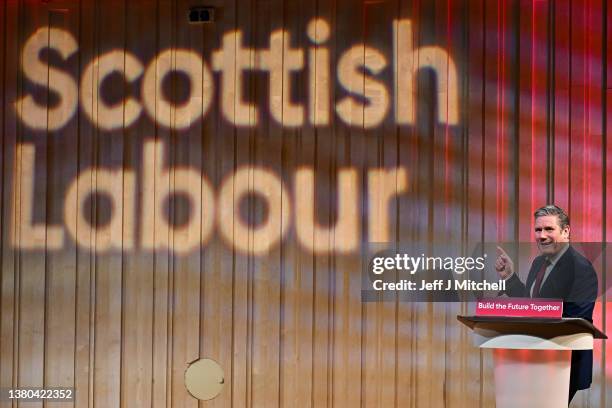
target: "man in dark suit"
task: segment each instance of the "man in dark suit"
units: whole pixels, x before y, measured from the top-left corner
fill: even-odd
[[[524,284],[514,272],[514,266],[511,259],[502,248],[498,247],[500,253],[495,265],[500,277],[506,280],[506,295],[513,297],[553,298],[564,300],[563,316],[583,318],[591,322],[597,291],[597,277],[591,262],[569,245],[570,231],[569,218],[563,209],[554,205],[547,205],[536,210],[534,214],[535,219],[534,232],[540,255],[534,259],[525,283]],[[592,380],[592,369],[593,359],[592,350],[579,350],[572,352],[569,399],[570,403],[577,390],[589,388]]]

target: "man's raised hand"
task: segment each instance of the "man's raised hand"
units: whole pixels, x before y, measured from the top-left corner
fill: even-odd
[[[499,255],[495,263],[495,268],[501,278],[505,279],[511,276],[514,272],[513,263],[511,259],[505,251],[498,245],[497,248]]]

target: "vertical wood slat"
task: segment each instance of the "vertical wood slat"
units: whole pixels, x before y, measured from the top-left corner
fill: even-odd
[[[236,310],[234,316],[234,342],[233,387],[234,393],[233,397],[236,404],[243,404],[248,407],[252,406],[255,393],[254,386],[256,374],[253,369],[254,365],[253,345],[254,339],[254,265],[249,256],[238,250],[233,249],[234,265],[234,306]],[[241,41],[244,48],[255,48],[250,40],[255,38],[256,29],[254,21],[256,3],[250,2],[239,7],[236,2],[235,18],[236,30],[242,32]],[[247,128],[235,131],[235,141],[234,160],[231,171],[236,171],[241,163],[252,163],[252,156],[255,143],[255,131]],[[251,100],[254,96],[254,80],[243,78],[243,95]],[[225,216],[220,217],[231,223],[234,236],[238,233],[238,223],[232,212]],[[234,74],[233,89],[239,87],[241,72],[237,70]],[[255,124],[256,117],[254,109],[249,108],[249,123]],[[249,66],[253,66],[256,58],[253,51],[248,53]],[[245,217],[252,217],[253,205],[251,204]],[[237,61],[240,55],[234,54],[228,62]],[[237,33],[233,35],[235,41],[240,41]],[[236,192],[236,182],[231,187]],[[236,110],[240,101],[235,101]]]
[[[466,227],[462,218],[464,201],[466,194],[464,184],[468,179],[469,167],[465,159],[466,153],[463,149],[465,133],[463,126],[454,126],[438,123],[444,148],[440,162],[444,163],[443,172],[444,188],[440,202],[444,203],[443,213],[438,217],[444,219],[444,231],[448,232],[448,244],[460,248],[465,237]],[[466,305],[454,303],[452,304],[441,304],[444,316],[444,334],[439,337],[443,339],[444,367],[444,381],[446,385],[444,391],[443,402],[446,407],[473,407],[478,393],[466,391],[470,384],[469,379],[477,374],[469,367],[477,364],[479,355],[471,352],[472,345],[462,328],[449,323],[456,315],[467,313]],[[461,81],[461,73],[470,65],[458,55],[465,55],[465,51],[468,46],[462,25],[467,5],[450,1],[440,1],[436,3],[437,9],[436,17],[437,25],[436,42],[447,51],[447,72],[443,72],[437,82],[438,105],[444,104],[448,107],[453,106],[451,87],[456,86],[462,100],[467,100],[466,84]],[[451,83],[450,63],[454,63],[459,75],[458,84]],[[459,110],[459,118],[467,118],[463,110],[469,105],[465,103]],[[504,111],[506,124],[508,113]],[[458,123],[463,123],[462,119]]]
[[[550,162],[550,149],[546,123],[550,120],[548,106],[551,101],[548,98],[547,86],[549,78],[549,54],[550,40],[548,36],[550,32],[549,2],[534,2],[531,15],[531,53],[530,60],[531,90],[530,131],[532,143],[532,149],[531,166],[532,170],[530,211],[523,212],[524,218],[519,221],[524,225],[532,220],[533,211],[540,206],[542,202],[548,202],[549,198],[547,193],[549,189],[544,190],[539,186],[546,185],[549,177],[548,166],[543,163],[546,156],[546,163]],[[529,124],[524,127],[529,128]]]
[[[159,299],[154,291],[156,287],[156,276],[155,259],[147,253],[135,252],[125,257],[123,285],[125,293],[122,309],[122,331],[127,334],[122,336],[122,373],[121,378],[122,404],[126,406],[144,406],[165,405],[165,398],[155,391],[165,391],[165,382],[154,377],[154,361],[165,360],[165,354],[153,348],[155,344],[163,343],[165,332],[161,334],[154,332],[154,322],[158,322],[165,311],[160,313],[156,310]],[[157,8],[156,4],[137,2],[125,2],[125,15],[122,20],[126,34],[125,39],[124,66],[130,62],[125,59],[130,55],[136,56],[145,67],[158,53],[157,42],[153,33],[157,33]],[[151,171],[143,168],[145,164],[143,142],[156,138],[155,126],[149,121],[140,120],[133,126],[124,126],[124,137],[126,141],[125,169],[134,173]],[[154,194],[151,198],[146,186],[135,190],[135,202],[152,201],[156,199]],[[139,229],[137,219],[142,223],[151,223],[155,220],[149,220],[144,214],[136,217],[135,222],[125,228]],[[143,42],[138,33],[151,33],[151,40]],[[127,85],[123,90],[123,94],[128,94],[136,87]]]
[[[118,406],[122,400],[121,375],[123,371],[122,336],[127,334],[124,330],[122,311],[126,294],[123,287],[125,270],[123,249],[127,235],[123,229],[119,231],[113,229],[95,232],[91,238],[95,248],[102,248],[110,244],[121,249],[104,253],[97,251],[93,260],[95,272],[94,331],[94,355],[93,402],[94,406]],[[132,193],[126,185],[126,172],[124,168],[125,141],[123,129],[118,129],[108,134],[98,127],[93,130],[94,146],[93,162],[97,168],[94,172],[91,181],[93,189],[105,182],[105,170],[120,169],[119,176],[114,180],[113,189],[124,200],[113,207],[113,215],[125,221],[129,217],[130,205],[126,195]],[[96,55],[103,55],[108,49],[117,48],[122,49],[125,45],[125,2],[117,0],[102,4],[96,4],[94,46]],[[97,200],[92,214],[100,223],[104,214],[101,200]],[[105,122],[108,118],[103,110],[97,109],[94,114],[98,118],[94,122]],[[94,81],[92,92],[94,100],[103,96]],[[95,76],[100,75],[99,67],[95,67]]]
[[[464,114],[466,131],[464,144],[466,181],[463,186],[466,196],[462,209],[465,226],[465,236],[468,242],[477,242],[484,239],[484,225],[486,221],[483,216],[484,204],[484,172],[486,172],[484,145],[484,117],[487,113],[482,111],[481,106],[484,95],[484,70],[486,54],[483,50],[484,39],[486,35],[484,20],[485,1],[469,2],[462,17],[466,25],[466,38],[465,66],[462,81],[467,89],[463,92],[466,98],[463,106],[466,111]],[[465,387],[468,404],[484,406],[493,402],[490,394],[484,389],[485,383],[479,380],[483,375],[487,376],[491,370],[482,371],[485,353],[480,352],[477,359],[470,355],[466,358],[468,370]],[[464,341],[470,343],[463,333]]]
[[[96,391],[95,382],[95,374],[96,366],[95,361],[96,321],[95,317],[96,309],[96,279],[95,256],[93,252],[87,249],[77,246],[76,251],[77,261],[76,292],[75,335],[75,381],[74,386],[77,391],[75,397],[75,406],[82,407],[88,407],[93,406]],[[84,71],[96,54],[96,4],[92,2],[85,2],[79,8],[78,16],[80,25],[75,36],[79,43],[79,74]],[[95,143],[94,128],[80,113],[77,119],[79,130],[77,141],[77,172],[79,173],[94,165]],[[80,98],[92,98],[89,94],[94,89],[80,89],[79,94]],[[93,237],[82,234],[81,239],[93,244]],[[76,201],[83,198],[84,191],[77,194]],[[76,222],[76,213],[72,217],[71,222]],[[65,204],[70,204],[67,198]]]
[[[484,166],[482,175],[483,179],[483,208],[482,221],[484,242],[505,241],[508,219],[503,204],[503,197],[499,194],[505,191],[503,173],[509,170],[505,167],[507,163],[499,161],[503,156],[507,148],[505,136],[505,130],[500,125],[504,117],[505,101],[503,97],[505,77],[502,72],[505,67],[503,62],[504,52],[504,35],[502,21],[504,2],[491,2],[485,1],[483,7],[483,25],[484,35],[482,47],[484,47],[483,60],[483,104],[480,108],[483,112],[482,145]],[[481,396],[483,403],[493,405],[494,400],[492,366],[492,356],[488,353],[481,353],[482,357],[481,374]]]
[[[344,257],[334,251],[331,261],[331,297],[330,304],[332,309],[331,340],[331,401],[334,406],[354,406],[359,405],[363,391],[361,382],[363,341],[361,337],[363,321],[362,307],[358,294],[359,285],[358,272],[362,266],[356,257]],[[330,208],[328,208],[331,217],[338,217],[336,204],[340,191],[337,187],[338,173],[343,167],[359,165],[364,157],[363,139],[365,131],[359,126],[352,128],[336,122],[334,129],[335,155],[330,156]],[[334,34],[339,43],[346,38],[352,38],[357,45],[364,41],[365,28],[363,24],[365,10],[360,6],[351,16],[337,11],[349,5],[346,1],[339,1],[336,7]],[[365,82],[351,73],[350,68],[338,67],[338,75],[346,78],[347,85],[361,93],[365,92]],[[362,106],[354,105],[349,109],[348,116],[355,119],[357,123],[363,123],[366,114]],[[344,237],[340,231],[334,231],[330,237],[330,248],[349,237]],[[365,50],[351,55],[352,63],[361,63],[365,58]],[[350,189],[361,188],[363,183],[359,174],[359,182]],[[357,221],[360,233],[362,220],[360,216]],[[362,22],[359,24],[351,24],[351,20]],[[360,209],[362,202],[354,202]],[[360,197],[359,189],[355,197]]]
[[[395,381],[397,388],[397,394],[393,405],[415,407],[418,400],[417,395],[417,381],[418,375],[415,331],[417,316],[416,305],[406,302],[399,302],[397,306],[397,315],[395,319],[397,326],[397,356],[396,369],[397,377]],[[418,168],[419,164],[419,136],[415,126],[401,127],[397,130],[398,144],[398,164],[406,168],[409,176],[407,188],[411,195],[416,194],[419,190]],[[419,212],[420,200],[399,200],[397,211],[397,241],[402,242],[409,242],[417,236],[419,225],[415,220],[420,220]],[[409,4],[405,2],[399,2],[397,9],[398,18],[411,19],[413,36],[412,43],[407,45],[414,49],[418,44],[416,36],[418,19],[414,18],[417,14],[418,6],[417,2]],[[412,66],[399,66],[398,61],[394,61],[396,76],[408,75],[413,68]],[[393,101],[398,104],[403,95],[396,94]],[[394,39],[399,44],[398,33],[394,33]]]
[[[579,134],[571,134],[572,142],[576,141],[583,146],[583,168],[571,169],[581,171],[584,182],[582,190],[582,221],[582,228],[578,231],[580,239],[589,242],[601,242],[604,237],[603,222],[603,216],[605,212],[606,199],[604,195],[606,190],[602,183],[605,159],[603,153],[606,145],[603,138],[605,134],[603,118],[603,93],[600,85],[604,83],[602,65],[605,58],[603,54],[604,35],[592,35],[593,31],[604,34],[605,30],[602,17],[603,2],[596,0],[588,3],[584,10],[584,25],[576,24],[584,34],[584,77],[580,84],[584,91],[584,127],[582,131],[582,142]],[[583,397],[584,404],[593,404],[602,399],[607,387],[605,361],[594,361],[593,370],[593,382],[591,391]],[[594,323],[603,326],[603,320],[594,315]],[[602,262],[594,262],[596,270],[602,270]],[[604,284],[606,278],[600,279],[600,285]]]
[[[0,244],[0,278],[0,339],[0,359],[6,359],[5,354],[12,337],[5,328],[9,325],[12,319],[6,319],[12,310],[12,296],[4,290],[5,284],[5,275],[9,274],[8,270],[5,272],[5,265],[3,259],[6,255],[4,245]],[[6,36],[6,3],[0,7],[0,19],[3,28],[0,31],[0,81],[3,90],[5,89],[6,57],[5,34]],[[5,155],[5,148],[4,137],[0,143],[0,156],[3,165],[0,165],[0,196],[2,203],[6,202],[5,197],[5,187],[4,176],[7,172],[4,167],[7,162],[8,155]],[[6,105],[4,92],[0,97],[0,130],[4,136],[6,116],[5,108]],[[0,387],[7,386],[6,381],[12,365],[12,360],[10,364],[6,364],[0,368]],[[0,243],[6,242],[2,226],[5,219],[5,205],[0,204]]]
[[[151,220],[142,218],[142,222],[150,222],[153,226],[153,241],[155,247],[162,247],[153,255],[153,317],[152,396],[152,406],[157,407],[172,406],[173,389],[172,352],[173,307],[172,292],[174,287],[172,262],[169,247],[162,245],[168,241],[169,237],[160,230],[159,223],[162,221],[155,218]],[[172,44],[172,37],[171,26],[164,16],[169,12],[168,1],[158,2],[154,9],[155,15],[154,33],[155,33],[154,51],[156,56]],[[143,191],[145,200],[155,200],[156,196],[156,191],[168,188],[168,183],[160,181],[159,169],[161,164],[157,157],[150,163],[143,162],[143,174],[145,171],[154,176],[154,182]],[[152,137],[148,139],[158,143],[168,142],[167,133],[163,127],[156,125]],[[167,145],[163,161],[167,165],[171,164],[170,155],[171,149]],[[156,212],[160,203],[153,201]],[[153,116],[157,120],[157,111]]]
[[[202,252],[196,251],[188,257],[174,256],[172,261],[174,272],[174,293],[182,295],[173,297],[172,367],[173,371],[172,384],[173,405],[196,408],[199,404],[186,390],[184,384],[184,373],[189,363],[199,357],[199,341],[198,337],[200,321],[200,276]],[[199,197],[202,193],[202,186],[197,179],[202,170],[201,121],[197,121],[184,133],[184,137],[193,137],[191,145],[175,145],[168,141],[168,163],[183,163],[195,170],[194,179],[189,188]],[[187,3],[178,3],[170,4],[169,19],[161,22],[172,27],[172,45],[177,44],[194,51],[197,55],[202,55],[202,36],[190,33],[183,22],[187,11]],[[183,232],[171,234],[170,247],[177,253],[180,239],[198,239],[202,224],[201,217],[194,222],[195,227]],[[171,191],[181,184],[179,166],[170,169],[170,185]],[[189,217],[189,210],[178,206],[175,202],[170,219],[174,220]],[[173,91],[176,95],[189,91],[189,85],[174,82]],[[202,98],[202,89],[191,89],[191,97]],[[175,121],[179,120],[178,112],[170,113]],[[196,116],[201,116],[201,109],[193,112]],[[192,103],[190,112],[196,109],[197,104]],[[171,57],[177,60],[173,65],[178,64],[178,56]],[[171,131],[170,138],[176,137]],[[190,211],[194,218],[194,212]],[[193,202],[192,205],[199,205]]]
[[[5,84],[17,84],[18,66],[8,62],[19,60],[19,39],[17,35],[9,35],[9,33],[17,33],[18,24],[17,20],[18,8],[16,4],[6,2],[1,6],[2,30],[2,66],[1,70],[2,92],[2,166],[2,203],[0,207],[2,211],[1,251],[0,298],[0,362],[0,387],[10,387],[16,383],[15,373],[18,354],[17,349],[19,343],[16,334],[18,321],[17,316],[17,302],[19,297],[18,286],[18,272],[16,266],[17,256],[8,243],[16,239],[16,232],[14,226],[10,225],[10,220],[14,217],[15,209],[10,204],[15,193],[13,179],[16,166],[14,155],[16,147],[16,142],[18,121],[11,109],[11,102],[17,98],[17,86],[10,87]],[[0,405],[4,408],[12,404],[8,401],[0,401]]]
[[[234,260],[230,251],[218,240],[210,239],[209,245],[204,249],[205,253],[202,263],[201,286],[200,347],[200,356],[214,358],[224,370],[225,380],[224,390],[218,397],[207,403],[213,407],[230,407],[243,404],[244,398],[239,389],[236,393],[234,374],[235,366],[234,342],[237,337],[235,319],[236,312],[234,296],[235,283],[234,278]],[[203,160],[204,174],[209,175],[212,186],[219,186],[226,174],[230,174],[234,167],[233,159],[234,143],[234,130],[225,123],[218,104],[212,103],[208,115],[215,119],[203,122],[204,145],[203,150]],[[205,52],[208,62],[213,51],[222,41],[223,33],[234,29],[236,4],[232,1],[222,2],[224,17],[216,27],[201,26]],[[213,159],[213,152],[220,152],[219,158]],[[215,134],[225,134],[224,138],[217,138]]]
[[[313,402],[313,384],[315,377],[313,367],[313,347],[315,335],[313,314],[315,294],[315,273],[313,257],[302,253],[296,240],[287,240],[282,244],[280,288],[280,315],[279,330],[280,338],[279,361],[279,406],[305,407],[316,406]],[[282,138],[281,174],[291,175],[293,170],[305,162],[312,166],[315,133],[308,129],[283,129]],[[282,6],[284,11],[282,26],[285,31],[305,32],[307,27],[303,16],[317,16],[317,2],[307,3],[284,1]],[[317,64],[321,65],[321,61],[310,60],[308,49],[312,44],[304,35],[297,38],[290,38],[291,46],[304,49],[304,68]],[[297,195],[303,196],[298,186],[293,185],[288,198],[293,215],[297,212]],[[293,100],[306,101],[308,94],[303,90],[292,86],[290,96]],[[293,183],[290,176],[283,179],[284,182]],[[308,112],[305,111],[304,120],[308,120]],[[322,86],[318,80],[316,86]]]
[[[546,85],[548,76],[548,41],[547,37],[548,29],[548,20],[547,16],[548,2],[521,2],[519,19],[520,23],[520,37],[519,106],[519,130],[518,134],[519,140],[518,171],[522,176],[519,180],[519,199],[518,220],[519,236],[522,241],[530,241],[532,237],[532,215],[534,210],[547,201],[547,191],[540,187],[546,185],[547,171],[548,146],[546,137],[547,103]]]
[[[44,249],[30,256],[18,255],[16,267],[18,275],[18,310],[17,325],[18,351],[16,357],[16,385],[40,387],[44,385],[45,316],[47,272],[46,268],[47,256],[45,249],[47,244],[46,235],[38,234],[34,237],[27,233],[24,228],[19,228],[18,235],[19,242],[33,241]],[[17,191],[19,191],[19,200],[15,218],[19,220],[27,219],[35,207],[43,224],[51,224],[48,215],[48,201],[47,190],[49,186],[48,179],[48,144],[45,137],[39,143],[26,145],[22,143],[23,149],[17,149],[16,157]],[[27,33],[32,32],[40,27],[50,28],[47,10],[40,13],[33,5],[23,4],[20,10],[19,29]],[[23,126],[17,139],[23,142],[33,135],[34,131]],[[20,91],[31,92],[32,88],[23,77],[18,78]],[[48,103],[48,93],[39,93],[42,104]],[[49,75],[48,70],[42,74],[48,76],[40,81],[48,85]],[[42,402],[32,403],[35,408],[42,407]],[[47,37],[50,41],[50,32],[46,31]],[[23,62],[22,56],[17,60]]]
[[[602,376],[601,374],[602,389],[600,403],[604,406],[612,397],[608,392],[608,388],[609,378],[612,372],[612,365],[609,361],[609,357],[610,350],[606,343],[599,345],[600,350],[602,350],[601,358]],[[609,158],[612,151],[612,123],[609,119],[612,115],[612,90],[606,89],[605,94],[606,118],[606,128],[604,129],[606,137],[606,168],[607,174],[611,174],[612,162]],[[601,313],[603,330],[609,330],[612,315],[609,306],[610,294],[608,290],[601,299],[602,311]],[[610,179],[606,177],[605,205],[606,223],[606,227],[611,226],[610,215],[612,212],[612,200],[607,199],[607,194],[612,192],[612,183],[610,183]],[[608,248],[604,254],[605,258],[604,264],[607,269],[612,261],[612,251]],[[606,275],[601,283],[604,287],[608,287],[611,279]],[[606,228],[605,235],[605,243],[610,241],[609,229]],[[608,13],[610,13],[610,9],[608,5]]]
[[[262,252],[261,257],[249,256],[253,275],[252,298],[252,341],[251,346],[252,360],[252,398],[250,402],[253,406],[278,407],[280,394],[279,356],[282,351],[279,337],[280,323],[280,296],[282,244],[273,246]],[[253,134],[253,148],[248,160],[258,168],[264,168],[276,176],[282,174],[282,150],[271,146],[281,146],[283,138],[282,129],[274,124],[270,111],[282,111],[281,96],[268,93],[274,79],[269,73],[266,81],[254,81],[251,94],[258,102],[257,130]],[[246,41],[255,47],[271,48],[273,39],[269,35],[275,30],[284,29],[285,2],[281,0],[254,3],[250,20],[252,33]],[[290,216],[291,204],[287,191],[275,191],[278,187],[270,186],[267,198],[280,203],[280,211],[274,218],[283,220],[282,212]],[[264,214],[268,213],[266,223],[273,217],[269,203],[264,205],[254,199],[249,216],[251,220],[264,219]],[[253,65],[266,64],[271,68],[282,65],[287,56],[283,53],[274,56],[270,53],[266,62],[262,53],[257,53]],[[261,239],[267,242],[274,242],[283,229],[282,220],[280,226],[257,238],[254,232],[249,238],[251,248],[255,249]],[[261,186],[265,181],[262,174],[254,172],[250,177],[252,187]],[[274,183],[282,182],[279,177]],[[288,37],[289,46],[293,44]],[[264,103],[267,99],[268,110]],[[275,80],[282,82],[282,77]]]
[[[554,3],[555,14],[554,19],[554,60],[553,64],[554,86],[554,122],[553,126],[554,144],[553,158],[554,162],[553,180],[554,184],[554,201],[563,208],[568,208],[570,201],[569,181],[570,167],[560,158],[568,157],[570,150],[570,107],[571,99],[570,80],[571,30],[566,29],[571,24],[570,17],[571,12],[570,8],[571,2],[564,0]]]
[[[609,158],[612,151],[612,122],[610,119],[612,116],[612,92],[610,91],[612,78],[612,41],[610,41],[610,33],[612,33],[612,8],[608,3],[604,2],[603,7],[604,12],[602,12],[604,38],[603,61],[603,82],[605,86],[603,98],[603,124],[604,144],[605,148],[603,162],[605,163],[603,179],[604,181],[604,207],[603,212],[605,221],[604,238],[604,242],[609,242],[611,237],[609,228],[612,223],[612,200],[607,200],[607,194],[612,192],[612,184],[609,175],[612,168],[612,162]],[[608,360],[609,350],[605,343],[599,346],[602,351],[601,358],[603,375],[601,380],[603,384],[601,394],[600,403],[605,406],[608,401],[612,400],[607,391],[608,378],[612,372],[612,364],[607,364]],[[610,327],[610,319],[612,316],[607,305],[610,298],[607,290],[601,300],[602,312],[603,330],[608,330]],[[604,257],[604,267],[607,268],[612,260],[610,251],[606,250]],[[602,283],[603,287],[608,287],[610,281],[606,274]]]
[[[49,251],[47,257],[45,289],[45,317],[44,382],[45,387],[72,387],[75,381],[76,320],[76,283],[77,265],[76,246],[71,245],[59,252]],[[49,193],[47,198],[51,223],[55,225],[61,224],[65,216],[63,203],[54,199],[67,189],[67,181],[76,173],[78,156],[76,149],[78,134],[77,122],[73,121],[64,128],[65,137],[55,138],[52,132],[46,133],[49,141],[48,166]],[[49,11],[49,26],[55,28],[60,28],[72,33],[77,33],[79,28],[78,5],[58,3],[53,4]],[[79,77],[78,64],[72,62],[68,71],[72,76]],[[59,408],[67,408],[72,403],[56,403]],[[62,42],[59,37],[56,42]]]
[[[595,0],[588,3],[587,23],[584,29],[588,32],[595,32],[602,33],[602,35],[593,35],[587,34],[588,75],[586,79],[587,92],[586,101],[588,108],[586,154],[587,167],[586,172],[587,217],[584,221],[585,231],[584,240],[590,242],[600,242],[603,237],[603,231],[601,227],[603,223],[603,207],[605,203],[603,194],[606,189],[602,189],[603,165],[603,137],[604,133],[603,124],[602,97],[603,72],[601,67],[605,58],[603,51],[604,29],[602,16],[603,0]]]
[[[9,361],[0,366],[0,387],[10,386],[13,361],[11,350],[12,348],[13,302],[14,293],[7,287],[13,283],[9,280],[13,276],[4,260],[10,256],[6,244],[8,237],[4,234],[5,228],[2,227],[6,219],[10,219],[6,213],[6,205],[0,203],[0,269],[0,323],[0,361]],[[6,154],[5,137],[7,131],[6,120],[7,122],[6,101],[7,93],[5,84],[7,66],[6,59],[7,49],[5,41],[7,26],[7,6],[6,2],[0,8],[0,21],[2,21],[2,29],[0,29],[0,81],[4,93],[0,97],[0,126],[3,136],[0,146],[0,158],[2,158],[2,165],[0,165],[0,195],[2,203],[11,202],[6,199],[6,194],[11,194],[5,186],[10,185],[6,183],[5,176],[9,171],[5,170],[10,155]],[[0,406],[4,407],[11,403],[5,402],[0,402]]]
[[[334,257],[330,254],[314,254],[312,255],[313,269],[313,295],[312,322],[313,338],[311,352],[313,361],[312,366],[313,380],[311,399],[311,406],[332,406],[334,397],[334,373],[333,369],[334,353],[334,326],[336,322],[334,315],[336,308],[334,303],[335,285]],[[329,225],[334,210],[331,204],[331,192],[337,177],[327,177],[334,165],[333,158],[337,151],[337,143],[335,135],[336,122],[331,118],[330,126],[315,129],[311,134],[305,133],[301,140],[310,155],[303,158],[304,164],[312,167],[315,175],[315,186],[313,200],[316,204],[318,221],[323,225]],[[336,13],[336,4],[319,0],[315,2],[315,15],[327,21],[330,26],[330,38],[325,44],[329,52],[330,66],[335,66],[339,53],[337,22],[339,17]],[[338,91],[334,80],[330,80],[329,88],[330,94],[330,104],[334,104],[334,97]],[[314,246],[316,238],[314,234],[308,242]],[[303,186],[295,185],[296,192]],[[328,240],[328,246],[332,243]],[[312,139],[308,139],[312,134]]]
[[[587,191],[588,183],[587,176],[588,172],[587,145],[590,133],[589,129],[588,88],[589,63],[587,54],[588,46],[588,34],[586,28],[589,22],[587,7],[576,7],[575,3],[572,3],[572,17],[573,21],[571,34],[572,50],[571,68],[572,72],[571,83],[571,96],[572,104],[570,110],[571,124],[570,135],[572,166],[570,176],[572,198],[570,210],[573,215],[572,222],[577,225],[572,232],[572,239],[587,240],[587,227],[584,223],[587,219],[588,203]]]
[[[572,55],[570,67],[571,71],[570,86],[571,97],[570,116],[571,125],[570,130],[570,140],[572,163],[570,174],[570,182],[572,198],[569,211],[574,214],[572,220],[577,227],[572,231],[574,239],[582,239],[584,235],[583,221],[585,217],[584,212],[584,194],[580,194],[584,189],[585,182],[584,177],[584,138],[586,133],[585,124],[586,113],[585,98],[586,59],[585,46],[587,33],[584,29],[586,22],[586,11],[584,7],[577,7],[572,1],[571,8],[572,27],[571,31],[571,45]]]
[[[361,404],[368,406],[393,406],[397,394],[395,370],[387,370],[383,368],[393,366],[397,358],[395,349],[396,337],[396,302],[363,302],[362,306],[361,329],[362,346],[361,353]],[[372,196],[375,188],[370,177],[371,169],[390,170],[397,167],[397,138],[394,132],[393,114],[392,113],[377,127],[378,131],[365,131],[364,138],[378,139],[376,147],[365,151],[363,174],[364,178],[361,205],[370,220],[366,217],[362,217],[362,230],[367,232],[369,241],[375,241],[377,231],[370,228],[374,226],[381,231],[389,230],[387,239],[396,240],[393,229],[386,225],[374,225],[371,219],[380,220],[384,219],[383,215],[388,213],[393,223],[397,222],[395,218],[397,199],[387,202],[381,195],[379,201],[366,199]],[[397,1],[381,3],[363,4],[363,43],[377,50],[384,56],[389,56],[384,62],[387,67],[380,78],[387,83],[393,83],[396,71],[392,57],[394,41],[390,41],[393,33],[390,26],[385,30],[372,30],[373,27],[384,27],[386,23],[392,21],[397,11]],[[388,189],[393,193],[398,193],[397,182],[380,181],[382,191]],[[393,108],[393,93],[383,96],[376,93],[372,96],[382,102],[386,97],[389,101],[389,106]],[[387,138],[378,138],[379,131],[390,136]]]

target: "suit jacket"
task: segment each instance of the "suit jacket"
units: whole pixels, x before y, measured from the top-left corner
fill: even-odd
[[[591,322],[595,302],[597,295],[598,282],[596,273],[590,261],[570,246],[557,262],[546,279],[542,284],[539,296],[541,298],[554,298],[563,300],[563,316],[583,318]],[[593,357],[592,350],[578,350],[572,352],[572,361],[570,377],[570,384],[575,385],[577,389],[584,389],[589,388],[592,380],[592,373]],[[519,279],[516,273],[506,281],[506,295],[513,297],[530,297],[530,289],[536,278],[537,274],[545,260],[544,256],[538,256],[533,261],[525,284]]]

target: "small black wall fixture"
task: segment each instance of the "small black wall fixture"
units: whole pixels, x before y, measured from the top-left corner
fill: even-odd
[[[194,24],[211,23],[215,21],[215,11],[214,7],[202,6],[198,7],[192,7],[189,9],[188,18],[189,23]]]

